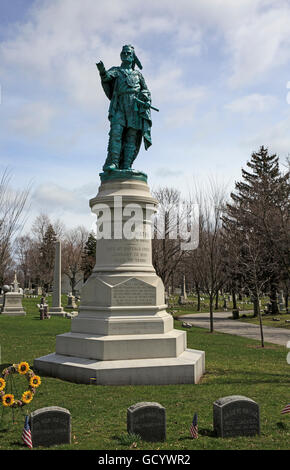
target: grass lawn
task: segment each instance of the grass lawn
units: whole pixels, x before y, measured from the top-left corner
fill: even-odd
[[[171,295],[169,298],[169,310],[177,311],[176,315],[181,315],[189,313],[191,314],[198,313],[205,313],[209,312],[209,297],[205,294],[201,299],[201,307],[199,311],[197,311],[197,295],[189,295],[187,299],[188,303],[184,305],[179,305],[178,301],[179,295]],[[249,298],[243,298],[243,301],[237,301],[237,307],[242,311],[253,310],[253,304]],[[220,298],[217,309],[216,310],[214,301],[214,311],[219,312],[225,311],[223,307],[224,303],[222,298]],[[232,301],[227,301],[227,312],[231,313],[233,306]],[[261,301],[262,309],[269,301],[268,297],[264,297]]]
[[[197,311],[196,297],[192,296],[188,298],[191,303],[183,305],[178,305],[178,296],[172,296],[169,305],[168,311],[172,313],[175,318],[188,314],[209,313],[208,297],[204,297],[204,302],[201,303],[201,310]],[[290,329],[290,315],[283,312],[277,315],[262,314],[263,325],[267,326]],[[238,307],[243,314],[240,315],[239,321],[241,321],[259,325],[259,321],[258,317],[253,317],[253,305],[247,298],[242,302],[238,302]],[[229,318],[232,317],[232,302],[227,302],[228,307],[226,311],[228,312]],[[261,310],[263,310],[269,300],[268,298],[264,297],[261,303]],[[219,308],[213,312],[226,312],[222,307],[223,303],[219,302]],[[273,320],[273,318],[277,319],[277,317],[280,321]]]
[[[266,326],[282,328],[290,329],[290,314],[289,314],[283,313],[285,314],[273,315],[262,315],[262,322],[264,326]],[[240,318],[240,320],[245,322],[259,325],[259,319],[251,314],[248,314],[245,318]],[[273,318],[275,319],[279,319],[280,321],[273,320]]]
[[[210,334],[207,330],[194,327],[187,331],[188,347],[206,351],[206,372],[199,385],[139,386],[102,386],[75,384],[52,378],[42,377],[42,384],[36,393],[34,400],[22,410],[28,412],[47,406],[60,406],[70,410],[72,417],[72,444],[59,446],[50,449],[128,450],[132,445],[126,438],[126,423],[127,407],[141,401],[155,401],[160,403],[166,408],[167,424],[167,440],[163,443],[149,443],[138,441],[136,449],[188,450],[195,449],[289,449],[290,433],[290,414],[281,416],[281,410],[290,400],[290,368],[286,361],[287,348],[274,345],[263,350],[259,346],[259,342],[235,336],[218,333]],[[54,352],[56,335],[70,330],[70,319],[53,317],[49,320],[40,321],[36,305],[39,300],[26,298],[23,303],[27,313],[26,317],[10,317],[0,316],[0,342],[2,354],[1,371],[5,365],[25,360],[32,365],[34,358]],[[256,437],[216,438],[213,433],[213,402],[220,397],[236,394],[244,395],[254,400],[260,405],[261,435]],[[15,411],[15,420],[13,424],[11,410],[5,408],[0,426],[0,449],[28,449],[20,442],[24,419],[20,410]],[[198,413],[199,439],[195,440],[190,438],[189,428],[194,411]],[[21,393],[26,385],[26,379],[15,376]],[[181,323],[176,321],[176,328],[181,328]],[[0,417],[3,410],[1,406]]]

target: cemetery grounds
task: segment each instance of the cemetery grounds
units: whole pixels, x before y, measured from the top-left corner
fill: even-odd
[[[60,445],[49,449],[96,450],[277,450],[289,450],[290,434],[290,414],[282,415],[281,411],[290,400],[290,366],[287,362],[287,348],[268,343],[262,350],[258,341],[215,332],[210,334],[206,329],[193,327],[187,330],[187,344],[189,348],[204,350],[206,359],[206,372],[198,385],[140,386],[103,386],[76,384],[49,377],[42,377],[42,382],[32,402],[23,409],[26,414],[43,407],[56,406],[67,408],[72,414],[72,445]],[[40,321],[37,306],[41,298],[26,298],[22,302],[27,313],[26,317],[10,317],[0,316],[1,370],[8,365],[26,360],[33,368],[33,359],[55,351],[55,335],[70,331],[70,319],[53,317],[48,320]],[[260,436],[251,437],[217,438],[213,432],[213,401],[228,395],[243,395],[256,401],[260,407],[260,420],[261,432]],[[158,402],[166,408],[167,438],[165,442],[149,443],[127,435],[127,407],[142,401]],[[21,442],[21,435],[24,422],[24,417],[21,411],[16,409],[13,422],[11,409],[4,409],[3,415],[0,425],[0,450],[30,450]],[[194,412],[198,412],[199,439],[192,439],[189,430]],[[174,306],[176,317],[187,312],[194,313],[194,308]],[[182,321],[175,320],[175,328],[182,329]],[[67,296],[62,296],[62,306],[67,306]],[[21,382],[24,378],[18,377],[20,391],[24,386]],[[202,311],[208,311],[205,301]]]

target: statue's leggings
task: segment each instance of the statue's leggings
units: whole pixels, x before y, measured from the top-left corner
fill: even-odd
[[[112,121],[109,135],[108,152],[107,158],[105,164],[105,166],[112,164],[115,164],[118,168],[120,161],[120,156],[122,148],[123,148],[124,159],[122,167],[126,168],[130,168],[133,161],[135,157],[137,136],[138,130],[131,127],[127,128],[119,123],[116,123]]]

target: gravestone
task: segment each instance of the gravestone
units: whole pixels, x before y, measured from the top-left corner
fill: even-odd
[[[75,301],[75,296],[71,295],[73,294],[72,293],[68,294],[67,299],[67,304],[65,308],[68,309],[77,309],[77,305]]]
[[[40,320],[46,319],[49,319],[50,317],[50,315],[48,313],[48,304],[42,302],[39,304],[37,304],[38,310],[39,308]]]
[[[67,409],[55,406],[38,409],[30,414],[30,426],[31,430],[33,447],[43,446],[44,447],[48,447],[52,445],[69,444],[71,443],[71,414]]]
[[[213,420],[214,430],[218,437],[249,436],[260,434],[260,429],[259,406],[255,401],[244,396],[234,395],[221,398],[214,402],[213,407]]]
[[[192,328],[193,325],[189,323],[185,322],[182,322],[182,327],[187,328]]]
[[[2,315],[11,316],[24,316],[27,314],[26,313],[22,305],[22,302],[23,296],[21,293],[13,292],[6,292],[4,296],[3,306],[1,312]]]
[[[182,278],[181,289],[181,295],[179,296],[178,303],[181,305],[183,305],[187,303],[186,283],[185,279],[185,275],[184,274]]]
[[[66,312],[65,317],[65,318],[70,319],[72,319],[78,316],[78,311],[74,311],[70,312]]]
[[[42,289],[43,288],[38,286],[33,289],[33,294],[37,296],[41,296],[43,294]]]
[[[151,442],[166,441],[166,411],[164,407],[158,403],[154,402],[140,402],[127,408],[127,430],[129,434],[139,434],[142,440]]]
[[[267,314],[271,314],[272,312],[272,306],[271,302],[268,302],[265,307],[264,313],[265,312]]]
[[[164,300],[166,305],[170,304],[169,303],[169,296],[168,291],[167,293],[165,290],[164,295],[165,300]]]
[[[1,314],[11,316],[20,316],[27,315],[22,305],[23,293],[21,293],[17,279],[16,270],[15,273],[14,280],[11,289],[8,285],[3,287],[4,294],[4,298],[1,311]]]
[[[232,312],[233,319],[239,319],[239,309],[233,309]]]
[[[183,296],[186,301],[187,299],[186,284],[185,274],[184,276],[183,274],[182,281],[182,287],[181,287],[182,289],[181,296]]]
[[[185,298],[183,296],[179,296],[178,303],[180,305],[185,305],[187,303]]]
[[[14,280],[12,286],[13,286],[12,289],[13,292],[17,293],[21,292],[19,290],[19,284],[17,278],[17,274],[15,270],[14,275]]]
[[[278,295],[278,299],[279,309],[280,311],[284,309],[285,307],[285,303],[283,293],[283,291],[280,291]]]

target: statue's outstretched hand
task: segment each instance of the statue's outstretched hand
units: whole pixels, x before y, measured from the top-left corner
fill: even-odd
[[[98,69],[101,74],[106,72],[106,70],[102,61],[101,61],[96,64]]]

